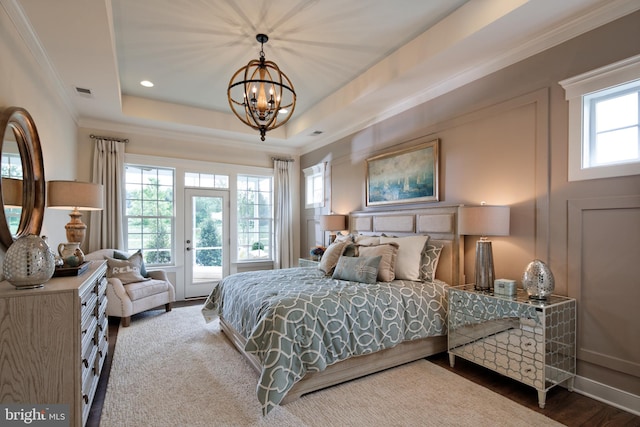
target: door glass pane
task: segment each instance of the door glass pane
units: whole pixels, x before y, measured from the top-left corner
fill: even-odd
[[[213,280],[221,280],[223,271],[222,269],[223,263],[223,244],[224,240],[223,231],[223,199],[219,197],[194,196],[192,199],[193,225],[192,237],[193,247],[192,265],[193,273],[193,283],[207,282]]]

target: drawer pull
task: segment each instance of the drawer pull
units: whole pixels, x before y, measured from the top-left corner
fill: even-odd
[[[87,404],[89,403],[89,398],[87,394],[83,394],[83,397],[82,397],[86,405]]]
[[[525,369],[525,372],[528,373],[532,372],[532,368],[529,368]]]
[[[88,329],[84,329],[86,330],[82,330],[82,333],[83,335],[87,333]]]
[[[89,302],[85,301],[80,304],[84,307],[86,307],[88,303]]]
[[[88,369],[89,363],[88,365],[88,361],[87,359],[83,359],[83,361],[82,362],[86,369],[87,367]]]

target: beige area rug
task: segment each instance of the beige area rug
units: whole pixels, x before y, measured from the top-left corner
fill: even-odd
[[[200,313],[200,305],[175,309],[170,313],[157,312],[133,320],[130,327],[119,329],[112,367],[100,423],[100,427],[148,426],[397,426],[559,426],[556,422],[425,360],[418,361],[304,396],[299,400],[279,407],[263,418],[255,393],[257,375],[221,332],[217,321],[206,325]]]

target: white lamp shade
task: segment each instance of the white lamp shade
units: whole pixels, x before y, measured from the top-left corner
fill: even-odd
[[[508,236],[510,228],[510,208],[507,206],[493,206],[484,205],[480,206],[463,206],[459,208],[458,217],[458,227],[460,235],[483,236]]]
[[[328,231],[338,231],[345,230],[346,226],[346,216],[337,214],[331,214],[327,215],[320,215],[320,226],[321,230]]]
[[[103,209],[103,185],[93,183],[74,181],[49,181],[47,185],[47,206],[52,208],[72,210],[76,208],[79,210],[99,210]]]

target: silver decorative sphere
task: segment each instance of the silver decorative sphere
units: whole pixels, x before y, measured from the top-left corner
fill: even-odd
[[[527,265],[522,277],[522,284],[531,299],[537,299],[544,300],[553,293],[555,285],[555,280],[553,274],[547,265],[542,260],[535,259]]]
[[[54,256],[45,240],[36,235],[30,234],[19,238],[10,246],[5,255],[3,269],[4,278],[18,289],[25,289],[41,287],[46,282],[53,276],[55,268],[55,261]]]

